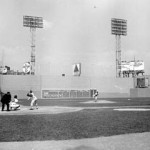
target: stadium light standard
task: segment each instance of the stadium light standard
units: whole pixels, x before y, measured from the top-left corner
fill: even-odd
[[[31,63],[30,61],[31,69],[30,74],[34,75],[35,73],[35,34],[36,28],[43,28],[43,19],[42,17],[28,16],[23,16],[23,26],[26,27],[30,27],[31,37]]]
[[[127,20],[121,19],[112,18],[111,21],[111,33],[116,36],[116,77],[121,77],[121,35],[126,36],[127,34]]]

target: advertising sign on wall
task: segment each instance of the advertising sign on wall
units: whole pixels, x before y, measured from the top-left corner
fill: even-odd
[[[69,98],[89,98],[91,97],[91,93],[90,95],[91,91],[89,90],[54,90],[42,89],[42,99],[54,99]]]
[[[77,64],[73,64],[72,69],[73,67],[73,75],[76,76],[80,76],[81,74],[81,63],[75,63]]]

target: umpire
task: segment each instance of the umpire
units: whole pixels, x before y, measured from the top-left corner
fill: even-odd
[[[7,111],[11,111],[9,109],[9,104],[11,100],[11,96],[10,92],[7,92],[7,93],[3,95],[1,99],[2,106],[2,110],[3,112],[6,104],[7,107]]]

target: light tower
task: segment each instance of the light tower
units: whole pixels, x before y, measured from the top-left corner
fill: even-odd
[[[23,16],[23,26],[26,27],[30,27],[31,37],[31,60],[30,65],[31,63],[31,69],[30,74],[34,75],[35,73],[35,34],[36,28],[43,28],[43,19],[42,17],[28,16]]]
[[[111,21],[111,33],[115,35],[116,37],[116,77],[121,77],[121,35],[126,36],[127,34],[127,20],[121,19],[112,18]]]

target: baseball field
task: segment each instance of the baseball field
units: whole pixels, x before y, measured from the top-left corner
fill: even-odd
[[[39,99],[38,101],[39,109],[30,110],[30,102],[25,99],[19,100],[21,106],[20,110],[12,111],[7,112],[7,111],[0,112],[0,142],[28,141],[34,141],[57,140],[79,139],[88,138],[95,138],[97,137],[117,135],[132,133],[137,133],[150,132],[150,98],[136,98],[132,99],[126,98],[114,98],[110,99],[106,98],[107,99],[100,99],[96,102],[92,99],[82,99],[78,100],[74,99],[60,100],[51,100]]]

